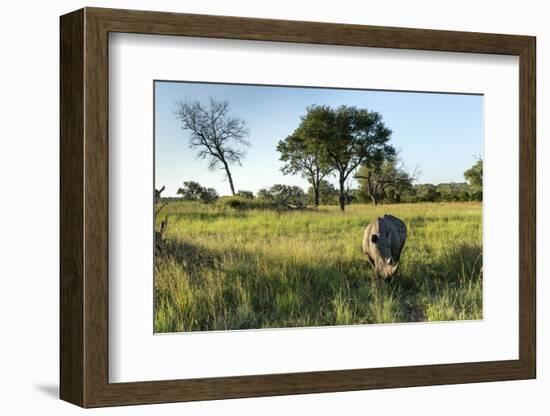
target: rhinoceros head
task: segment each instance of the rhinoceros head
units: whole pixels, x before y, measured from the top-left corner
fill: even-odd
[[[390,234],[379,233],[381,234],[372,234],[370,238],[375,254],[373,259],[376,272],[380,277],[389,278],[395,275],[399,266],[399,260],[394,258],[392,253],[391,246],[392,242]]]

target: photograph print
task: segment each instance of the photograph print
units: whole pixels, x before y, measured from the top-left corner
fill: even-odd
[[[465,94],[172,81],[154,81],[154,147],[155,151],[154,228],[154,333],[163,333],[453,321],[483,320],[482,218],[483,196],[483,95]]]

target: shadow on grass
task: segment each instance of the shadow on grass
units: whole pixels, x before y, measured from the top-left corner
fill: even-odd
[[[281,257],[261,251],[252,251],[237,247],[221,250],[215,250],[180,240],[166,239],[166,252],[156,260],[161,263],[170,260],[181,266],[188,282],[187,290],[192,291],[195,302],[199,302],[192,330],[314,326],[395,322],[418,322],[437,319],[452,320],[476,315],[463,306],[471,294],[463,289],[482,278],[481,248],[473,245],[463,245],[450,249],[441,256],[419,265],[406,262],[398,277],[389,281],[381,281],[374,278],[372,267],[364,257],[358,256],[351,259],[331,261],[321,256],[315,261]],[[403,260],[408,255],[405,250]]]
[[[478,319],[482,319],[482,291],[483,267],[482,248],[476,245],[462,244],[447,251],[442,255],[420,265],[408,264],[407,268],[402,271],[398,284],[401,285],[402,294],[409,311],[408,315],[419,321],[444,321]]]

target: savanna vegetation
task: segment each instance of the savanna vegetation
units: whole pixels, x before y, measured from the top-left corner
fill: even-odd
[[[207,205],[196,202],[172,202],[164,208],[163,217],[168,217],[168,225],[163,236],[163,254],[156,257],[155,298],[155,331],[162,332],[309,326],[403,322],[482,319],[482,273],[481,204],[476,202],[456,203],[425,203],[371,206],[360,204],[349,205],[345,215],[340,214],[338,206],[321,206],[317,209],[277,209],[255,206],[233,207],[227,203],[232,198],[221,198],[216,203]],[[372,268],[361,252],[361,235],[367,223],[389,211],[405,221],[409,229],[407,242],[401,258],[399,277],[390,282],[374,279]]]
[[[283,175],[301,176],[308,185],[307,189],[283,183],[268,184],[257,191],[239,189],[231,167],[244,164],[250,134],[246,122],[229,114],[229,103],[211,99],[207,106],[197,101],[177,102],[175,114],[199,160],[205,160],[212,171],[223,172],[229,186],[230,196],[220,196],[215,189],[202,186],[196,178],[185,178],[175,197],[162,197],[163,187],[155,191],[155,332],[169,332],[404,322],[482,319],[482,193],[483,167],[481,158],[465,169],[463,182],[432,184],[418,183],[419,169],[411,171],[402,163],[398,150],[391,144],[391,131],[379,113],[356,107],[342,106],[335,108],[313,105],[307,108],[296,129],[276,145]],[[361,248],[363,231],[368,223],[385,214],[392,214],[406,223],[408,233],[397,276],[390,280],[377,279]]]

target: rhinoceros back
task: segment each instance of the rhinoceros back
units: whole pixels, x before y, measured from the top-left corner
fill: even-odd
[[[398,260],[406,240],[407,233],[407,229],[405,223],[397,217],[390,215],[385,214],[382,218],[383,228],[389,229],[389,233],[391,240],[391,250],[394,257]]]

